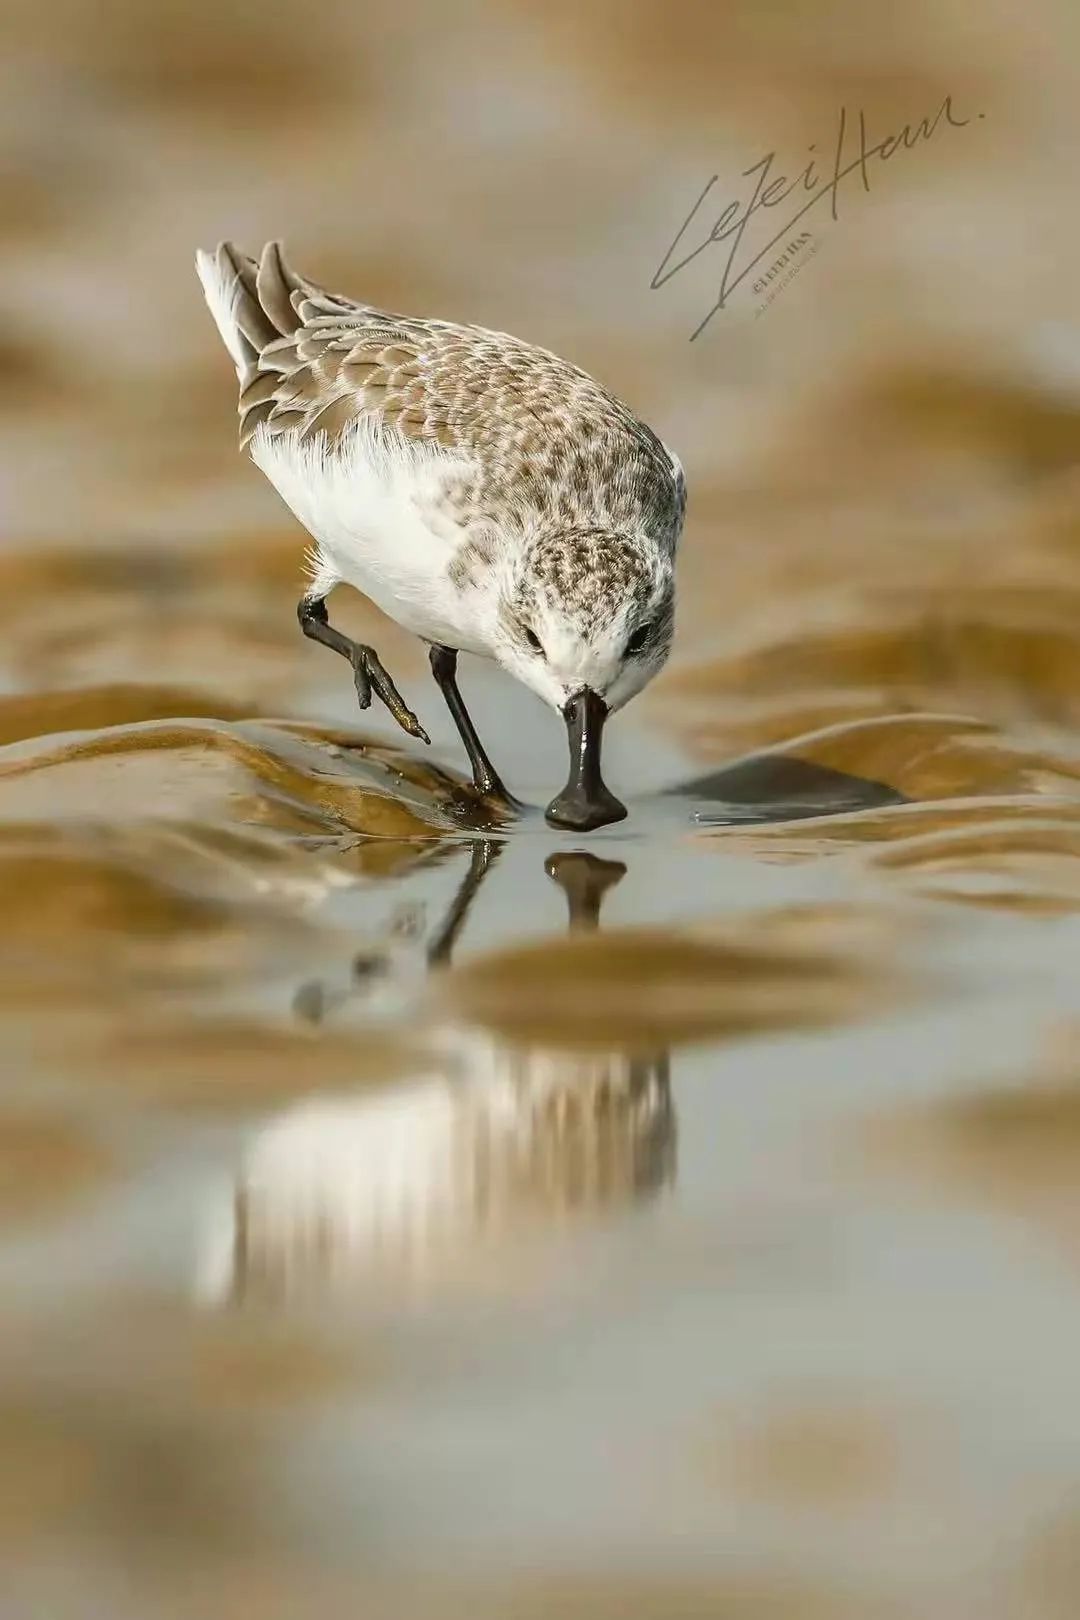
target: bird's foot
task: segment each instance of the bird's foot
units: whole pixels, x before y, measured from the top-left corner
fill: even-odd
[[[479,796],[511,805],[517,803],[485,756],[484,762],[473,761],[473,786]]]
[[[430,743],[430,738],[414,713],[406,704],[395,684],[373,648],[363,644],[353,643],[351,658],[358,701],[361,709],[367,709],[371,704],[373,692],[378,696],[403,730],[426,743]]]

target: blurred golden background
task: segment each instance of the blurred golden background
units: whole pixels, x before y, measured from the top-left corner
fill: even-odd
[[[0,76],[0,477],[0,1290],[0,1556],[5,1612],[54,1620],[399,1615],[1055,1620],[1080,1613],[1077,1242],[1080,904],[1080,228],[1071,194],[1080,123],[1080,12],[1064,0],[766,0],[278,5],[7,0]],[[277,236],[314,281],[393,310],[481,323],[549,346],[600,376],[680,452],[689,486],[676,657],[612,735],[611,774],[632,818],[584,853],[521,829],[464,824],[454,805],[461,760],[415,643],[355,598],[340,615],[371,634],[436,741],[427,755],[354,706],[348,678],[295,628],[305,535],[236,448],[235,383],[194,276],[193,252],[228,236],[250,252]],[[681,241],[696,247],[768,152],[777,176],[830,167],[840,110],[875,143],[936,116],[948,97],[954,116],[806,215],[814,251],[767,305],[753,287],[782,243],[690,342],[717,297],[726,245],[717,241],[659,287],[656,272],[711,175],[718,180]],[[509,783],[537,803],[556,787],[563,748],[527,695],[474,664],[462,678]],[[788,218],[784,204],[746,229],[755,252]]]

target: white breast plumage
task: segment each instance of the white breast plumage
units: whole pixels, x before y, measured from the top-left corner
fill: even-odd
[[[367,421],[360,421],[331,447],[323,434],[302,442],[299,433],[273,434],[258,428],[251,443],[251,456],[316,542],[310,556],[314,584],[322,595],[340,581],[354,586],[410,631],[432,642],[444,642],[483,653],[475,626],[462,626],[463,594],[448,581],[446,570],[465,534],[449,515],[442,497],[448,480],[469,471],[462,459],[437,447],[416,443]]]

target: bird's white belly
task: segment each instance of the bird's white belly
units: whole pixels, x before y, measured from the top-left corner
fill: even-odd
[[[448,576],[447,566],[465,536],[440,499],[448,475],[459,468],[447,455],[361,430],[349,436],[341,450],[328,450],[324,439],[301,445],[296,434],[269,436],[259,430],[252,442],[251,456],[316,542],[311,558],[314,585],[323,594],[342,581],[362,592],[393,620],[428,641],[490,656],[489,643],[475,612],[477,592],[462,593]]]

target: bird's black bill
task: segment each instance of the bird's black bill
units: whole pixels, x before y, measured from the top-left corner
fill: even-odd
[[[546,809],[546,819],[551,825],[579,831],[589,831],[625,818],[627,809],[606,787],[602,779],[600,765],[602,731],[607,712],[606,705],[597,693],[586,688],[570,699],[563,711],[566,723],[570,753],[570,773],[565,787]]]

